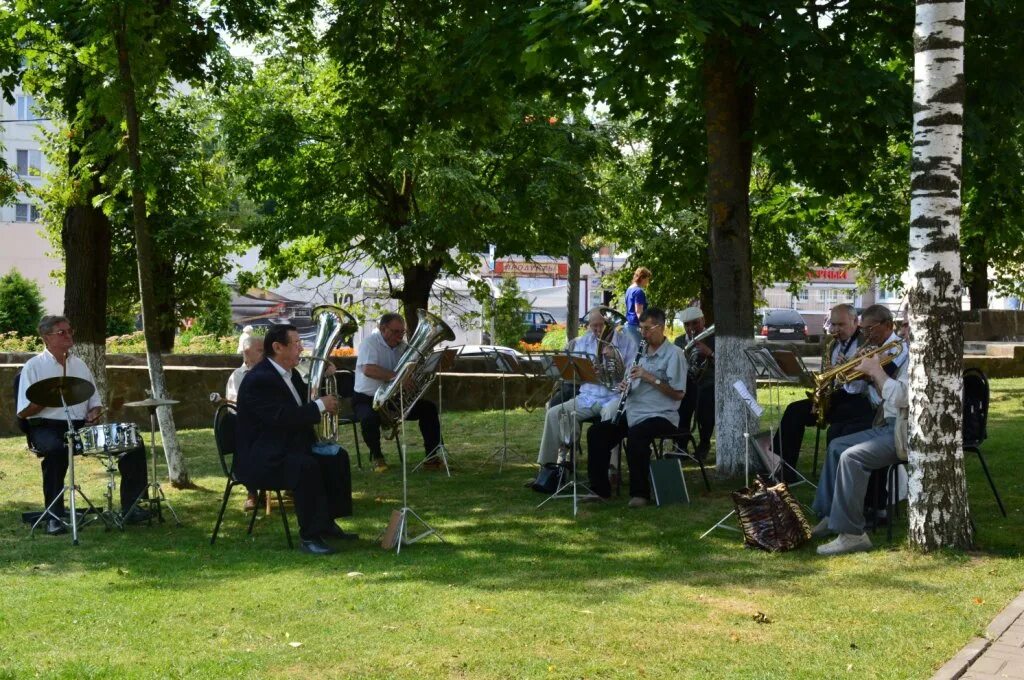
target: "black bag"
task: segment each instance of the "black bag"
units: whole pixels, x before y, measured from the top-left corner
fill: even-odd
[[[532,483],[531,488],[539,493],[552,494],[559,488],[564,468],[560,465],[553,463],[547,463],[540,468],[536,480]]]

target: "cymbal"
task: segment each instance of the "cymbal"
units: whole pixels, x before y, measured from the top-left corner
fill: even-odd
[[[174,405],[180,403],[179,401],[175,400],[149,397],[148,399],[137,401],[124,403],[123,407],[144,407],[149,408]]]
[[[63,376],[42,380],[29,386],[26,391],[28,400],[32,403],[48,407],[62,407],[65,402],[70,406],[87,401],[95,392],[95,386],[85,379],[68,376]],[[64,402],[61,397],[63,392]]]

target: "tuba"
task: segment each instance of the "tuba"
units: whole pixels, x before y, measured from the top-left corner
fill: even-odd
[[[715,334],[715,326],[712,324],[688,341],[684,348],[684,353],[686,357],[690,376],[694,382],[699,382],[707,368],[709,359],[700,355],[699,350],[696,346],[696,344]]]
[[[350,340],[359,327],[357,320],[350,314],[336,305],[323,305],[313,308],[312,317],[317,325],[317,333],[311,353],[308,385],[310,402],[324,395],[337,395],[337,382],[333,375],[325,378],[325,373],[330,354],[342,341]],[[317,434],[321,441],[337,442],[339,421],[337,415],[324,412]]]
[[[443,341],[451,341],[455,339],[455,335],[451,328],[440,318],[420,308],[417,312],[419,322],[413,336],[409,339],[407,348],[399,360],[395,368],[395,377],[377,389],[373,401],[373,409],[378,412],[382,428],[389,428],[394,432],[433,381],[436,373],[436,363],[427,361],[435,345]],[[402,389],[409,380],[411,385]]]

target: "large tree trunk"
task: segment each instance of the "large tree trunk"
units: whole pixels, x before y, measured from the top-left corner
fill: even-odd
[[[168,398],[160,348],[159,327],[154,318],[156,301],[152,275],[154,259],[152,238],[147,223],[146,198],[142,185],[143,177],[140,155],[139,119],[136,102],[135,89],[127,43],[126,26],[122,18],[114,28],[127,132],[129,166],[132,172],[131,192],[137,256],[140,293],[152,398]],[[162,406],[157,409],[157,416],[160,426],[170,482],[177,488],[193,487],[176,436],[176,431],[170,406]]]
[[[568,258],[567,312],[566,335],[567,342],[578,336],[580,311],[579,306],[581,257],[571,249]]]
[[[716,330],[716,460],[718,473],[733,477],[744,470],[745,443],[743,434],[747,429],[747,415],[744,403],[736,397],[732,385],[739,379],[753,392],[755,388],[753,370],[742,351],[752,343],[753,298],[751,266],[750,216],[748,198],[753,147],[749,137],[754,94],[751,84],[745,81],[729,40],[712,37],[705,43],[703,68],[708,164],[708,206],[714,315]]]
[[[437,279],[441,269],[441,262],[437,260],[431,260],[424,264],[420,263],[403,267],[403,285],[397,296],[402,305],[402,311],[407,327],[408,337],[412,336],[418,324],[417,309],[429,310],[429,299],[432,288]]]
[[[75,329],[75,354],[85,362],[93,374],[101,401],[108,407],[114,407],[107,390],[106,369],[106,330],[108,283],[111,249],[111,223],[100,208],[94,206],[93,199],[102,193],[95,168],[90,169],[91,176],[83,178],[78,167],[81,157],[80,149],[88,143],[90,131],[101,127],[103,123],[98,123],[83,132],[85,138],[69,145],[67,172],[73,183],[81,182],[83,187],[65,210],[61,230],[61,239],[65,264],[64,312]],[[65,120],[72,124],[76,118],[79,104],[85,93],[82,69],[74,62],[68,69],[63,107]]]
[[[986,243],[984,234],[980,234],[965,244],[968,259],[970,310],[988,309],[990,284],[988,272],[988,260]]]
[[[178,325],[176,311],[176,301],[174,271],[174,265],[170,258],[165,257],[160,253],[154,253],[153,272],[153,282],[155,298],[155,320],[158,327],[160,352],[165,353],[171,353],[174,347]]]
[[[963,52],[965,3],[917,0],[915,32],[913,152],[911,179],[910,271],[912,278],[909,293],[911,331],[909,441],[909,536],[911,543],[926,550],[950,547],[967,548],[972,544],[962,451],[962,337],[959,238],[961,207],[961,171],[964,91]]]

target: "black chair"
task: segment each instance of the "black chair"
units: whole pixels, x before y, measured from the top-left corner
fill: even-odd
[[[987,378],[981,370],[976,368],[967,368],[963,375],[963,450],[976,453],[978,457],[1002,515],[1006,518],[1007,514],[980,447],[987,438],[987,421],[989,408],[990,390]]]
[[[40,456],[39,452],[33,448],[29,434],[30,430],[29,420],[15,416],[19,430],[26,436],[26,446],[28,450],[37,456]],[[20,385],[21,371],[19,370],[15,375],[13,381],[14,408],[17,409],[17,403]]]
[[[233,472],[233,459],[236,448],[236,409],[232,403],[223,403],[217,409],[214,416],[214,435],[220,463],[227,480],[221,507],[210,540],[211,545],[215,543],[233,487],[242,485]],[[280,489],[268,489],[261,492],[275,491],[279,510],[283,523],[289,548],[293,548],[289,524]],[[247,534],[251,535],[259,510],[265,504],[257,502],[248,526]]]
[[[339,426],[351,424],[354,438],[357,457],[357,466],[362,469],[359,435],[357,426],[358,422],[355,416],[352,404],[355,376],[353,371],[345,370],[340,370],[335,373],[339,400],[338,415]]]

